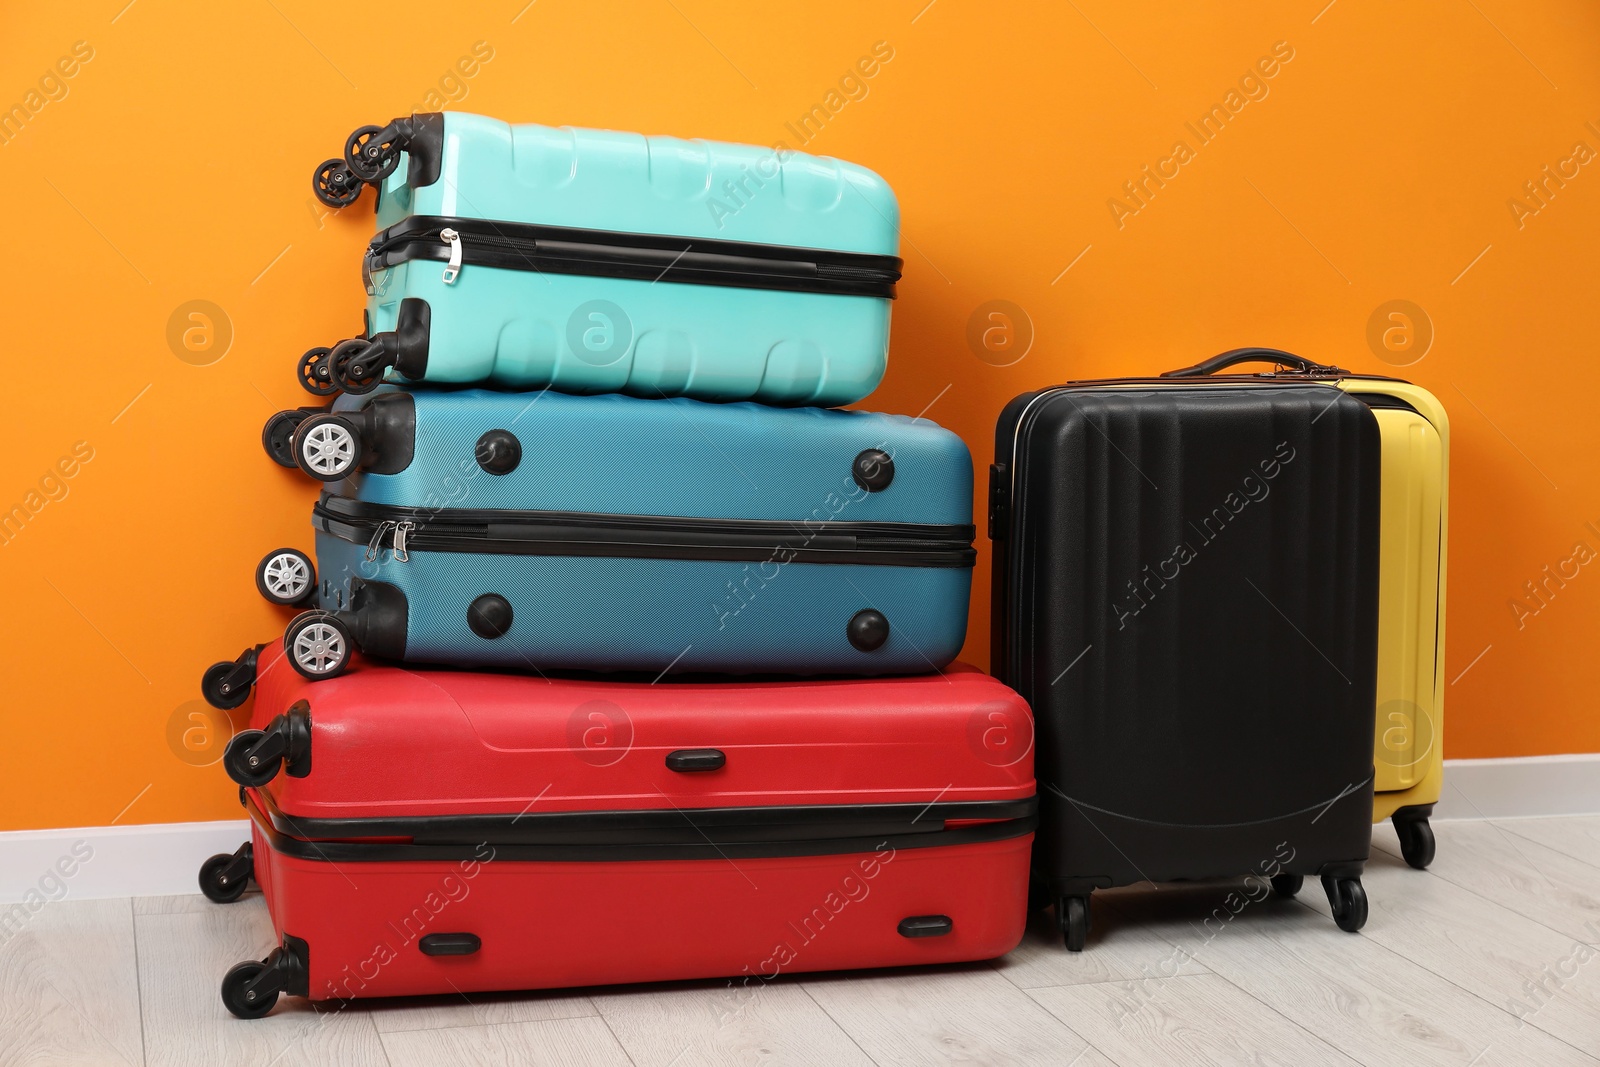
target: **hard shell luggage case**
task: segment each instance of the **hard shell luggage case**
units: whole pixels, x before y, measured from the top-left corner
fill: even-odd
[[[1382,438],[1381,525],[1378,670],[1374,756],[1375,780],[1374,821],[1392,820],[1406,861],[1415,868],[1427,868],[1434,855],[1434,837],[1428,821],[1442,789],[1445,578],[1447,567],[1449,421],[1442,404],[1426,389],[1398,379],[1342,373],[1327,377],[1371,407]],[[1191,369],[1197,376],[1218,370],[1219,357]],[[1287,355],[1275,350],[1249,350],[1249,356],[1273,359]]]
[[[1372,406],[1383,439],[1382,532],[1374,820],[1392,819],[1405,860],[1414,868],[1426,868],[1434,857],[1434,838],[1428,819],[1441,795],[1443,768],[1444,633],[1448,519],[1449,422],[1443,406],[1426,390],[1406,382],[1380,378],[1348,377],[1339,386]]]
[[[989,528],[994,541],[993,670],[1032,703],[1037,718],[1041,821],[1033,863],[1042,889],[1054,902],[1069,949],[1084,947],[1092,890],[1125,884],[1253,875],[1292,895],[1305,875],[1320,875],[1341,928],[1359,929],[1367,913],[1360,877],[1369,849],[1373,772],[1373,712],[1377,670],[1381,440],[1371,407],[1310,374],[1300,377],[1164,378],[1075,383],[1018,397],[999,418]]]
[[[263,889],[280,943],[265,960],[234,967],[223,983],[223,999],[237,1015],[261,1016],[283,992],[323,1000],[730,976],[735,998],[783,972],[987,960],[1016,946],[1025,922],[1029,849],[1036,816],[1029,712],[1017,694],[972,668],[902,679],[658,684],[400,669],[363,662],[341,678],[311,687],[268,647],[250,729],[232,740],[223,759],[253,820],[252,841],[202,868],[201,886],[214,900],[236,900],[252,877]]]
[[[925,420],[863,412],[627,398],[390,388],[366,397],[342,397],[331,412],[307,416],[293,433],[293,450],[304,468],[325,478],[353,475],[324,494],[314,510],[319,611],[299,617],[287,631],[296,666],[310,677],[337,674],[353,645],[382,658],[535,671],[551,669],[887,674],[938,670],[953,659],[964,642],[972,562],[971,458],[960,438]],[[310,589],[310,559],[303,582],[275,600],[301,601]]]
[[[569,391],[833,406],[858,401],[875,389],[886,367],[890,303],[899,277],[898,206],[886,182],[864,167],[790,150],[596,130],[508,124],[473,114],[420,114],[352,134],[344,160],[329,160],[316,173],[317,194],[330,204],[352,203],[365,181],[378,185],[377,226],[362,269],[368,294],[368,336],[305,355],[300,380],[314,392],[368,390],[380,380],[557,387]]]

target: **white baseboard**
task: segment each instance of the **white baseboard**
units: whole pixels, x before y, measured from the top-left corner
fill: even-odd
[[[195,893],[198,865],[213,854],[234,851],[250,834],[245,820],[0,832],[0,903],[54,899],[86,899]],[[1600,814],[1600,755],[1594,754],[1446,761],[1444,793],[1434,813],[1437,819],[1473,819]]]
[[[1528,757],[1446,760],[1442,795],[1434,816],[1440,819],[1490,819],[1593,814],[1600,814],[1600,753]]]
[[[0,903],[26,902],[36,907],[41,900],[69,900],[198,893],[197,870],[206,857],[222,852],[231,853],[250,836],[248,820],[221,821],[0,832]]]

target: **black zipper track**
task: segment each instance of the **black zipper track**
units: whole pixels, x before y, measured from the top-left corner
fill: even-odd
[[[354,544],[370,544],[374,535],[400,521],[416,524],[406,537],[407,550],[521,555],[755,562],[773,561],[850,565],[969,568],[975,563],[974,526],[875,522],[818,522],[620,515],[595,513],[471,509],[427,509],[375,504],[332,495],[323,497],[313,508],[313,528]]]
[[[370,287],[370,273],[415,259],[448,262],[452,250],[439,235],[447,227],[461,236],[462,265],[676,283],[872,297],[894,299],[903,262],[899,257],[718,240],[573,228],[456,217],[412,216],[374,236],[364,261],[364,275]]]
[[[1022,809],[1018,815],[934,830],[875,832],[868,825],[837,826],[838,835],[775,840],[731,835],[715,841],[701,835],[693,840],[658,840],[647,835],[625,843],[499,841],[468,835],[461,840],[418,842],[308,839],[297,832],[304,824],[278,810],[268,794],[241,790],[242,804],[275,853],[307,860],[334,862],[384,862],[485,860],[480,850],[489,846],[494,860],[553,862],[610,862],[700,859],[722,862],[737,859],[872,853],[888,846],[894,850],[953,846],[1013,839],[1035,832],[1038,824],[1037,797],[1021,802],[996,802],[996,808]],[[273,812],[269,815],[257,802],[258,795]],[[669,813],[687,818],[697,813]]]
[[[740,843],[860,837],[876,834],[938,834],[948,829],[948,822],[993,821],[1027,818],[1038,811],[1038,798],[927,803],[876,803],[569,811],[419,816],[335,817],[304,817],[285,813],[269,790],[260,790],[259,804],[276,830],[303,838],[317,840],[403,838],[417,844],[593,844]]]

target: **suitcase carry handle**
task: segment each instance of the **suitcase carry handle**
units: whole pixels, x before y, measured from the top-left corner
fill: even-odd
[[[670,752],[665,759],[667,769],[679,772],[699,772],[719,770],[726,765],[726,754],[720,750],[714,749],[687,749]]]
[[[1163,372],[1160,376],[1176,378],[1199,377],[1216,373],[1241,363],[1254,362],[1269,362],[1300,375],[1329,376],[1345,375],[1349,372],[1332,365],[1323,365],[1280,349],[1257,347],[1245,347],[1224,352],[1188,367]]]

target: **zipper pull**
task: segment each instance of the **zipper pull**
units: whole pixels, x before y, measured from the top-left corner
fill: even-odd
[[[443,283],[453,285],[456,281],[462,268],[462,242],[459,234],[455,229],[446,227],[440,231],[440,239],[449,246],[450,252],[448,264],[442,275]]]
[[[394,521],[384,520],[379,523],[366,549],[364,560],[368,562],[375,562],[382,547],[382,540],[391,527],[398,526]]]
[[[410,520],[398,522],[395,526],[393,538],[393,557],[396,562],[403,563],[410,561],[407,547],[408,534],[415,529],[416,524]]]

